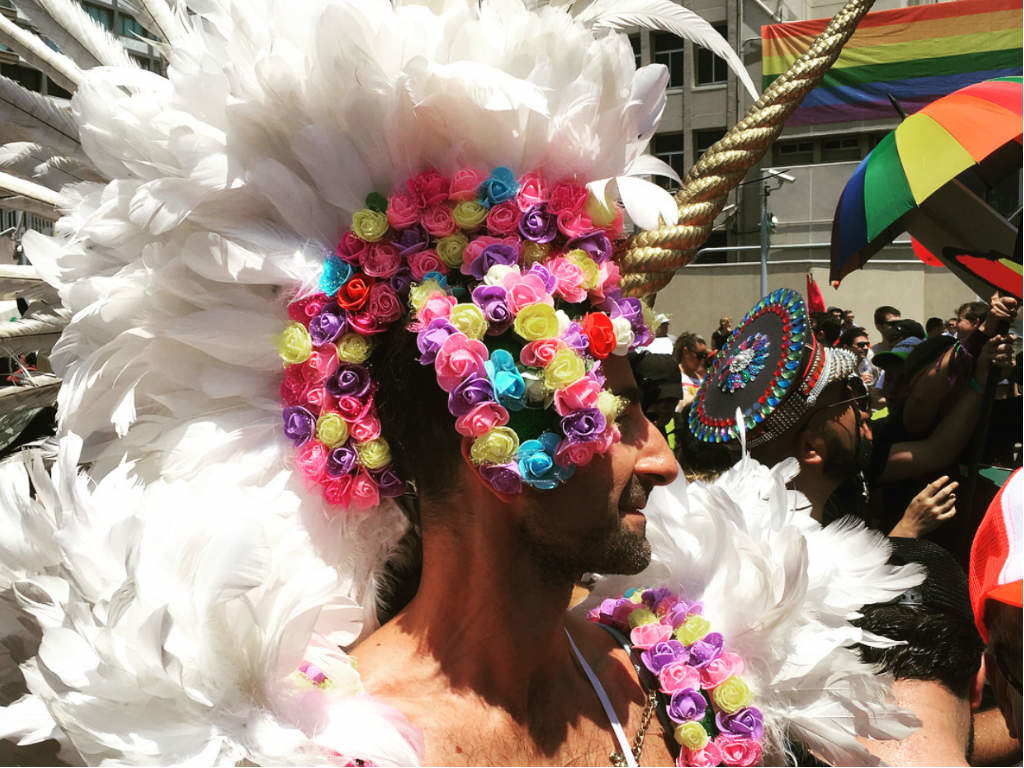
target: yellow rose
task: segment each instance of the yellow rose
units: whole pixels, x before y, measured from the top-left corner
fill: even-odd
[[[732,713],[750,704],[752,697],[748,685],[741,679],[732,675],[716,687],[713,691],[712,696],[718,709],[728,713]]]
[[[535,263],[542,263],[546,261],[550,252],[550,246],[546,244],[527,241],[522,245],[522,252],[526,270]]]
[[[482,340],[489,326],[487,321],[481,309],[472,303],[459,303],[451,309],[450,323],[471,339]]]
[[[459,202],[452,211],[452,217],[458,227],[465,230],[474,230],[484,221],[488,213],[488,209],[475,200]]]
[[[686,621],[677,628],[674,633],[675,638],[685,645],[689,645],[705,636],[710,629],[710,622],[702,616],[698,615],[691,615]]]
[[[477,465],[486,463],[493,464],[504,464],[513,460],[519,448],[519,438],[515,431],[507,427],[498,426],[491,429],[472,443],[470,450],[471,460]]]
[[[706,731],[700,722],[690,721],[677,726],[674,732],[674,736],[677,742],[684,747],[691,750],[699,750],[704,748],[709,742],[709,737]]]
[[[514,329],[517,334],[528,341],[534,341],[558,336],[559,328],[558,318],[553,307],[547,304],[538,303],[528,305],[522,308],[516,316],[514,322]]]
[[[440,284],[433,278],[422,283],[411,285],[409,293],[409,303],[414,312],[418,312],[423,303],[435,292],[445,293]]]
[[[329,447],[334,448],[342,444],[348,438],[348,430],[346,422],[341,418],[340,414],[332,412],[322,414],[317,420],[316,425],[316,438]]]
[[[283,361],[288,364],[300,364],[308,359],[312,350],[312,341],[307,329],[300,323],[296,322],[287,326],[284,331],[278,338],[278,345],[279,353]]]
[[[381,212],[368,209],[362,209],[353,213],[351,230],[361,239],[368,242],[375,242],[380,240],[386,233],[388,229],[388,223],[386,215]]]
[[[611,224],[615,219],[618,212],[615,202],[606,196],[603,201],[592,193],[589,193],[585,205],[585,211],[595,226],[600,227],[605,227]]]
[[[613,394],[603,389],[598,396],[597,407],[609,423],[616,421],[625,409],[627,402],[624,398]]]
[[[354,332],[347,332],[336,343],[338,356],[341,361],[351,364],[363,364],[371,354],[373,347],[370,338]]]
[[[585,363],[573,349],[563,348],[557,352],[544,371],[545,383],[548,388],[555,390],[569,386],[583,377],[586,373]]]
[[[629,597],[630,602],[637,604],[642,603],[642,595],[643,591],[639,589],[634,589],[632,593]]]
[[[631,629],[643,625],[656,623],[658,620],[657,616],[650,610],[644,607],[635,609],[628,614],[628,622]]]
[[[372,440],[361,443],[356,443],[355,447],[360,463],[368,469],[373,470],[381,469],[391,462],[391,458],[390,449],[388,443],[382,438],[377,438]]]
[[[599,275],[599,268],[597,264],[587,253],[580,249],[574,249],[566,255],[567,260],[578,267],[581,271],[583,275],[583,287],[588,290],[594,290],[597,286]]]
[[[438,241],[436,247],[436,251],[441,260],[449,267],[456,268],[462,266],[463,256],[463,252],[468,242],[468,238],[461,232],[443,238]]]

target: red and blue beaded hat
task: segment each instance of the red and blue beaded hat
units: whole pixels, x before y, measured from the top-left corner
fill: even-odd
[[[788,289],[779,289],[764,297],[749,311],[715,359],[715,365],[701,385],[689,414],[689,429],[702,442],[721,443],[739,438],[736,411],[741,410],[749,446],[765,443],[794,426],[813,405],[826,384],[852,374],[857,361],[851,353],[824,347],[818,343],[809,326],[805,304],[799,292]]]

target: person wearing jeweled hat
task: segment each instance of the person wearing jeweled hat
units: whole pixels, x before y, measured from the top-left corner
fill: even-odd
[[[811,330],[804,301],[797,292],[782,288],[761,299],[750,311],[722,349],[689,411],[689,429],[696,439],[712,445],[744,440],[754,457],[770,466],[791,457],[799,461],[800,471],[791,484],[810,501],[812,517],[822,523],[827,502],[840,486],[860,475],[865,483],[876,484],[924,474],[939,469],[962,449],[981,404],[977,390],[960,400],[926,440],[896,443],[874,451],[867,390],[857,371],[857,357],[850,351],[821,345]],[[996,339],[974,375],[984,381],[994,354],[1009,355],[1009,347]]]

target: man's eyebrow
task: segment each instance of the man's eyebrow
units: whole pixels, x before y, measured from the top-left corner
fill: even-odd
[[[643,397],[642,391],[636,386],[630,386],[615,391],[612,393],[627,400],[631,406],[633,405],[642,403]]]

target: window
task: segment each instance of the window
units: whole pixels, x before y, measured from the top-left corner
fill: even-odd
[[[67,99],[71,99],[71,94],[63,88],[48,78],[47,79],[47,94],[51,96]]]
[[[806,140],[804,141],[788,141],[776,143],[773,149],[773,165],[781,167],[791,165],[806,165],[814,162],[814,141]]]
[[[822,147],[821,162],[840,162],[857,161],[861,160],[860,143],[858,137],[841,137],[822,140]]]
[[[727,81],[728,68],[726,62],[706,48],[694,45],[695,69],[695,85],[700,86],[723,83]],[[727,39],[727,24],[721,23],[712,26],[722,37]]]
[[[682,87],[684,83],[684,59],[685,53],[683,39],[669,33],[654,33],[652,37],[654,62],[665,65],[669,72],[669,87]]]
[[[642,65],[642,49],[641,34],[629,34],[629,40],[633,50],[636,68],[639,69]]]
[[[118,17],[118,31],[120,35],[131,37],[143,37],[152,38],[152,36],[136,19],[131,16],[121,13]]]
[[[0,74],[18,83],[28,89],[37,92],[41,92],[42,82],[42,73],[35,69],[29,67],[13,64],[2,64],[0,67]]]
[[[83,3],[82,7],[95,21],[108,30],[112,30],[114,26],[113,10],[105,8],[89,3]]]
[[[653,139],[653,154],[671,166],[681,178],[684,174],[685,168],[684,156],[685,138],[684,133],[664,133],[655,135]],[[674,188],[676,185],[674,181],[666,177],[658,176],[653,180],[658,184],[667,188]]]
[[[693,132],[694,154],[695,163],[702,156],[704,152],[725,135],[725,128],[714,128],[712,129],[698,130]]]

